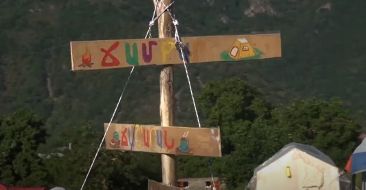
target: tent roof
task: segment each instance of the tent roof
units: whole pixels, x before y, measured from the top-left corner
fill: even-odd
[[[357,153],[361,153],[366,152],[366,138],[364,138],[360,145],[354,150],[353,154]]]
[[[331,158],[313,146],[293,142],[286,145],[280,150],[270,158],[256,168],[255,167],[254,173],[256,174],[258,171],[274,162],[278,159],[286,154],[290,151],[294,149],[297,149],[306,153],[333,166],[335,166],[335,165]]]

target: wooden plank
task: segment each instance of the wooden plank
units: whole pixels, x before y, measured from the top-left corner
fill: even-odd
[[[124,124],[116,124],[112,123],[107,133],[105,141],[106,143],[106,148],[110,150],[116,150],[133,151],[180,155],[205,156],[214,157],[221,157],[221,141],[219,128],[200,128],[178,127],[165,127],[150,125]],[[104,125],[106,130],[108,123]]]
[[[180,190],[180,188],[172,186],[165,185],[161,183],[149,179],[148,182],[148,190]]]
[[[72,63],[72,70],[84,70],[107,69],[120,68],[143,65],[176,64],[182,64],[179,54],[176,48],[174,38],[165,38],[161,39],[155,38],[149,39],[106,40],[92,41],[75,41],[70,43]],[[255,34],[241,35],[219,36],[189,37],[181,38],[188,50],[189,58],[190,63],[196,63],[220,61],[239,61],[253,59],[260,59],[281,57],[281,40],[280,33],[273,33],[271,34]]]

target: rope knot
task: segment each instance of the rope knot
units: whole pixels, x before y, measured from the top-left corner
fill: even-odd
[[[177,26],[178,24],[179,26],[179,23],[177,19],[174,19],[173,21],[173,25]]]
[[[154,20],[151,20],[149,23],[149,27],[152,27],[154,24],[155,23]]]

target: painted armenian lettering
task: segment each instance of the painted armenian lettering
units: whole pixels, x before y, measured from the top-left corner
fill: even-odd
[[[181,155],[212,156],[219,157],[221,156],[221,145],[220,132],[218,128],[200,128],[178,127],[164,127],[148,125],[120,124],[112,124],[107,132],[106,143],[107,149],[115,149],[131,151],[153,152],[158,153]]]
[[[152,52],[153,46],[157,46],[159,44],[155,41],[149,41],[148,44],[148,51],[147,48],[146,43],[142,43],[142,51],[143,59],[145,63],[150,63],[152,59]]]
[[[112,53],[112,51],[113,51],[119,46],[119,42],[114,42],[108,49],[108,50],[101,48],[101,51],[104,52],[104,55],[102,59],[101,65],[105,67],[117,66],[121,63],[120,62]],[[107,60],[110,59],[109,61]]]
[[[135,66],[139,64],[138,59],[138,53],[137,44],[135,43],[133,43],[132,48],[132,56],[131,53],[131,48],[129,43],[125,43],[125,48],[126,60],[129,65],[133,65]]]
[[[161,39],[153,38],[151,39],[108,40],[92,41],[81,41],[71,42],[72,70],[85,70],[100,69],[119,68],[143,65],[178,64],[182,64],[182,55],[178,50],[174,38],[165,38]],[[257,34],[241,35],[219,36],[185,37],[181,38],[184,45],[183,52],[189,63],[199,63],[217,61],[243,61],[251,59],[260,59],[281,57],[281,40],[279,32],[270,34]]]

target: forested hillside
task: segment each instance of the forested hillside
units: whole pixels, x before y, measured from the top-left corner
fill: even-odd
[[[250,83],[261,89],[268,98],[278,103],[285,103],[289,100],[305,97],[340,97],[353,111],[354,116],[363,122],[366,104],[363,100],[366,87],[364,72],[366,68],[364,52],[366,45],[363,35],[366,31],[365,11],[366,1],[355,0],[351,3],[340,0],[299,1],[265,0],[200,1],[186,0],[175,2],[175,12],[180,22],[181,32],[184,36],[199,35],[238,34],[256,32],[281,31],[283,42],[283,58],[279,60],[252,61],[248,62],[192,65],[190,69],[194,86],[197,92],[207,81],[235,76],[248,79]],[[0,64],[0,112],[5,113],[22,108],[30,108],[47,120],[47,126],[55,131],[71,128],[83,123],[91,123],[97,126],[108,119],[129,69],[82,72],[74,73],[70,71],[69,41],[74,40],[84,40],[130,38],[143,38],[153,7],[151,1],[92,1],[88,0],[68,1],[13,1],[7,0],[0,3]],[[120,121],[142,123],[159,123],[158,98],[158,75],[160,67],[153,66],[149,68],[139,68],[135,74],[118,117]],[[182,68],[177,65],[175,79],[178,123],[192,123],[193,117],[186,84]],[[154,33],[156,37],[156,27]]]
[[[103,123],[108,121],[130,69],[121,69],[97,71],[71,72],[69,41],[81,40],[144,38],[153,9],[153,1],[131,0],[32,0],[1,0],[0,5],[0,115],[7,115],[18,110],[30,110],[43,119],[48,135],[46,144],[41,147],[42,152],[54,152],[58,148],[66,146],[71,142],[86,146],[91,144],[95,145],[103,128]],[[366,0],[226,0],[181,0],[175,2],[174,7],[182,36],[258,33],[277,31],[281,31],[283,57],[279,59],[225,63],[196,64],[188,66],[197,98],[202,92],[202,88],[211,81],[226,79],[233,76],[243,79],[260,91],[264,98],[274,106],[286,106],[296,100],[307,98],[319,98],[328,100],[334,97],[339,98],[350,111],[350,127],[355,126],[351,119],[355,119],[358,123],[365,124],[366,111],[366,102],[364,98],[366,94],[366,37]],[[159,78],[160,66],[137,67],[117,115],[116,121],[126,123],[159,124]],[[195,118],[183,67],[174,65],[175,78],[174,84],[176,103],[175,108],[177,125],[196,126]],[[281,125],[276,119],[286,117],[274,111],[268,111],[273,113],[274,120],[268,123],[275,125]],[[78,155],[90,155],[89,151],[83,150],[72,156],[68,163],[77,160]],[[142,165],[136,164],[119,171],[140,171]],[[143,164],[147,158],[139,156],[130,156],[126,162],[132,162],[133,158]],[[214,123],[208,114],[202,114],[203,122],[208,125]],[[125,178],[138,185],[139,179],[126,175]],[[154,168],[149,168],[143,172],[156,174]],[[232,185],[243,185],[244,181],[232,181]],[[200,106],[199,111],[209,111],[208,107]],[[64,176],[60,181],[66,182],[70,179]],[[157,27],[153,31],[153,36],[157,37]],[[264,124],[253,120],[256,126]],[[217,172],[223,170],[219,163]],[[290,106],[282,110],[292,110]],[[283,144],[277,143],[276,149]],[[316,101],[310,104],[319,105]],[[80,174],[84,171],[73,171]],[[84,168],[85,163],[80,161]],[[255,134],[260,132],[250,131]],[[246,180],[249,174],[245,174]]]

